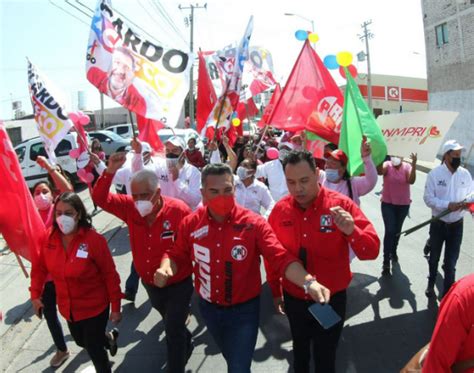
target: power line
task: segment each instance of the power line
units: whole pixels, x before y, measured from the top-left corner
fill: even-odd
[[[89,27],[91,25],[87,23],[86,22],[75,15],[69,12],[63,8],[54,3],[52,0],[49,0],[50,3],[54,6],[71,16]]]

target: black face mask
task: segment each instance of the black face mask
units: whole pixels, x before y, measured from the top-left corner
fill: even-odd
[[[456,171],[458,167],[459,167],[461,162],[461,158],[459,157],[455,157],[451,158],[450,164],[452,168]]]
[[[179,158],[180,155],[179,155],[172,153],[168,153],[167,155],[166,153],[166,158],[170,159],[174,159]]]

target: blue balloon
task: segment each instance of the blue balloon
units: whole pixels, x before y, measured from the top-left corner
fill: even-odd
[[[308,33],[306,31],[302,30],[298,30],[295,32],[295,36],[297,40],[304,41],[307,39],[308,35]]]
[[[327,55],[324,59],[324,61],[323,62],[326,67],[331,70],[337,69],[339,68],[339,64],[337,62],[336,56],[334,55]]]

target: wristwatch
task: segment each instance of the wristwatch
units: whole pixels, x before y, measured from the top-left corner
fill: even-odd
[[[309,290],[309,288],[311,285],[313,283],[317,281],[315,277],[312,277],[304,282],[303,287],[305,294],[308,294]]]

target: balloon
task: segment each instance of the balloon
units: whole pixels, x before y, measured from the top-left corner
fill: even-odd
[[[237,118],[238,114],[237,112],[233,112],[231,117],[233,118],[231,119]]]
[[[349,72],[353,78],[356,78],[358,73],[356,67],[353,65],[349,65],[347,68]],[[346,75],[343,67],[342,66],[339,68],[339,72],[342,77],[346,79]]]
[[[273,160],[278,158],[279,156],[279,151],[275,147],[271,147],[267,149],[266,154],[268,159]]]
[[[77,175],[83,182],[87,183],[91,183],[94,179],[94,175],[91,173],[86,171],[86,170],[82,168],[78,170]]]
[[[77,123],[79,120],[79,115],[77,113],[73,112],[69,112],[68,114],[69,118],[73,123]]]
[[[353,58],[351,53],[349,52],[344,51],[337,54],[336,58],[337,62],[340,66],[344,66],[346,67],[350,65],[351,65]]]
[[[70,150],[69,155],[71,158],[75,159],[79,158],[80,154],[80,150],[81,149],[78,148]]]
[[[307,39],[308,35],[308,33],[306,31],[302,30],[298,30],[295,32],[295,36],[297,40],[304,41]]]
[[[87,166],[90,160],[90,157],[88,153],[86,152],[84,152],[80,154],[80,155],[77,159],[77,167],[81,169]]]
[[[324,64],[328,69],[333,70],[339,68],[339,64],[337,62],[336,56],[334,55],[327,55],[324,59]]]
[[[79,120],[79,124],[83,125],[83,126],[88,124],[90,123],[90,119],[89,116],[86,115],[81,112],[80,111]]]
[[[314,33],[310,33],[308,36],[309,41],[312,43],[317,43],[315,42],[319,41],[319,37],[318,34]]]
[[[238,118],[233,118],[232,120],[232,124],[234,127],[238,127],[241,123],[240,119]]]

